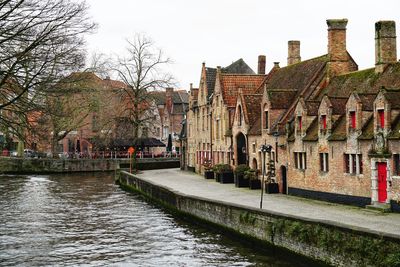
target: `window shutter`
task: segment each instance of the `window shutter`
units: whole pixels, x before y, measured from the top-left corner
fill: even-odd
[[[356,115],[354,111],[350,112],[350,122],[351,128],[355,129],[356,127]]]
[[[380,125],[379,125],[381,129],[383,129],[385,124],[384,114],[384,110],[378,110],[378,114],[379,120]]]

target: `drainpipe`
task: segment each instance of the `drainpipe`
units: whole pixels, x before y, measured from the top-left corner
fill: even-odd
[[[213,148],[212,150],[213,142],[213,133],[212,129],[214,128],[212,128],[213,122],[212,115],[212,111],[211,109],[209,116],[210,114],[210,158],[212,166],[214,165],[213,162]]]
[[[246,163],[248,167],[249,165],[249,149],[248,142],[248,138],[247,134],[245,135],[246,141]]]

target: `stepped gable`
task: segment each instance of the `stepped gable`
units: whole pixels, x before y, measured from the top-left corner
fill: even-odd
[[[236,106],[236,102],[239,88],[241,89],[243,94],[253,94],[258,87],[260,86],[264,79],[264,75],[259,75],[237,74],[227,74],[221,73],[221,89],[223,98],[225,103],[229,108],[233,108]]]
[[[325,93],[329,96],[349,97],[352,92],[356,92],[359,94],[376,94],[382,87],[387,88],[400,88],[400,63],[395,63],[393,64],[389,64],[382,73],[377,73],[374,68],[372,68],[360,71],[352,72],[346,74],[333,77],[327,87],[323,89],[317,98],[321,98]]]
[[[244,103],[243,107],[244,117],[248,125],[253,125],[257,119],[261,115],[260,112],[260,106],[262,98],[262,94],[249,94],[247,95],[241,95],[242,99],[242,103]]]

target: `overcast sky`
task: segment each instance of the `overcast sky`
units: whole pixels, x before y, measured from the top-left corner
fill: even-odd
[[[347,26],[347,49],[358,64],[360,70],[374,66],[374,22],[381,20],[396,20],[398,36],[400,25],[400,0],[336,0],[332,1],[314,0],[284,0],[274,1],[252,0],[204,0],[200,1],[176,0],[87,0],[92,18],[100,25],[97,33],[87,37],[89,53],[94,51],[109,54],[123,54],[126,47],[126,39],[137,33],[144,33],[153,39],[157,47],[161,48],[174,62],[167,70],[176,77],[179,88],[188,89],[191,82],[198,87],[202,62],[211,67],[228,65],[239,58],[243,58],[253,70],[257,72],[257,58],[261,53],[267,56],[267,72],[276,60],[281,66],[285,66],[287,61],[287,40],[301,40],[301,56],[303,60],[326,54],[327,48],[327,30],[326,19],[335,18],[346,18],[350,21]]]

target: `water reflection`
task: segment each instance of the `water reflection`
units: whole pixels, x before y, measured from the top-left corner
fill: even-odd
[[[116,265],[121,266],[292,266],[310,266],[305,262],[300,262],[296,259],[276,255],[272,252],[255,250],[241,244],[237,241],[178,220],[162,210],[147,203],[138,196],[126,193],[113,184],[112,174],[98,173],[94,174],[81,174],[38,176],[0,176],[0,266],[16,265],[43,266],[65,265],[102,266]]]

